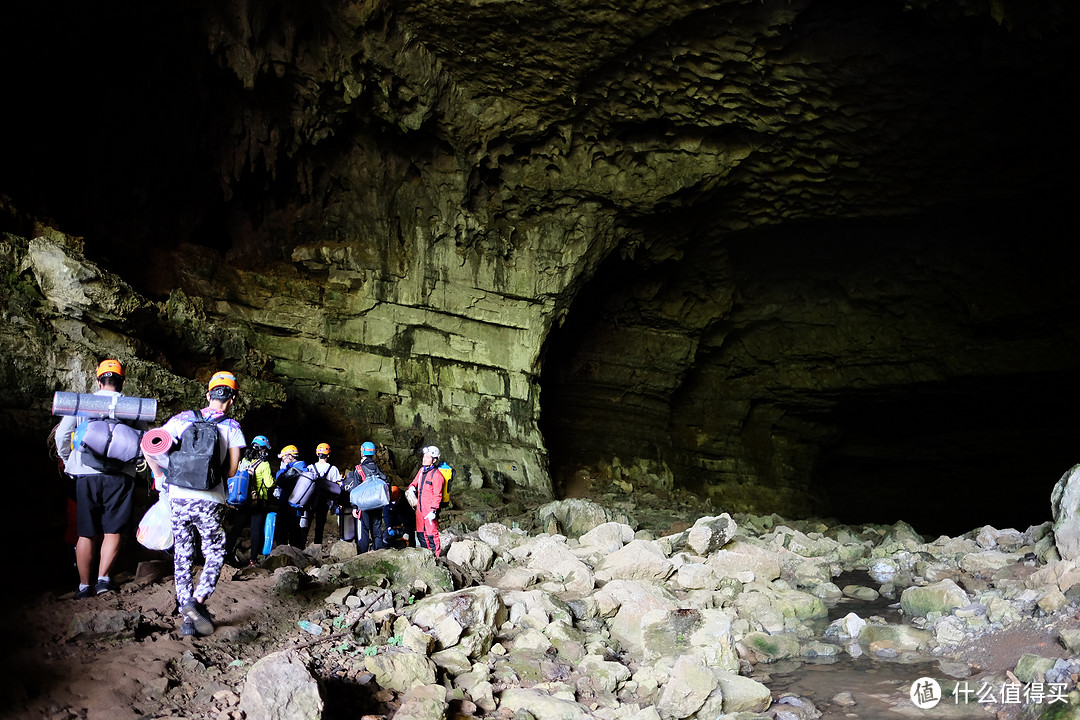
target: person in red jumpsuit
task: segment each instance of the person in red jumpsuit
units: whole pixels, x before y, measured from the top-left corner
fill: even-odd
[[[453,476],[453,468],[441,459],[440,449],[432,445],[422,448],[422,465],[408,488],[406,496],[410,504],[416,509],[416,531],[419,546],[430,549],[438,557],[441,552],[441,544],[439,532],[438,515],[440,508],[448,504],[450,483]]]

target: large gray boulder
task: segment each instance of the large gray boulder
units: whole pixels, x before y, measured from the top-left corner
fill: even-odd
[[[1052,528],[1057,549],[1061,559],[1074,560],[1080,557],[1080,464],[1074,466],[1061,477],[1055,485],[1051,493]]]
[[[318,684],[305,665],[294,652],[285,651],[271,654],[257,661],[250,669],[241,692],[239,709],[248,720],[321,720],[324,704],[319,692]]]

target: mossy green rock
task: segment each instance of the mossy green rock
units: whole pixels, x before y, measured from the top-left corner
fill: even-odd
[[[453,591],[453,582],[448,570],[438,565],[431,551],[421,548],[379,550],[363,553],[343,563],[342,572],[354,585],[381,585],[387,582],[394,591],[413,593],[418,591],[430,594]]]
[[[966,606],[970,603],[970,599],[965,591],[952,580],[947,579],[921,587],[913,586],[904,590],[901,596],[901,607],[906,614],[916,617],[925,617],[932,612],[938,612],[944,615],[950,614],[953,609]]]

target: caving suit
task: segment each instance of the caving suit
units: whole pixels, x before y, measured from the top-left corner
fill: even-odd
[[[416,530],[419,546],[431,549],[437,557],[441,552],[441,544],[439,532],[438,515],[440,508],[449,502],[449,488],[453,473],[453,468],[441,460],[438,464],[430,466],[422,466],[409,487],[415,492],[417,497],[416,514]]]

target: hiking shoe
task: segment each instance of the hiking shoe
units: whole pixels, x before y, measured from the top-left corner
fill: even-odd
[[[77,590],[75,595],[75,599],[84,599],[92,597],[96,595],[94,588],[89,586],[86,588]]]
[[[186,637],[195,635],[196,630],[194,625],[191,620],[185,618],[180,626],[180,630],[181,636]]]
[[[99,580],[94,589],[94,594],[99,595],[114,591],[116,588],[114,584],[109,580]]]
[[[192,623],[197,635],[202,636],[207,636],[213,633],[215,628],[209,613],[203,604],[191,599],[184,604],[180,609],[181,613],[186,619]]]

